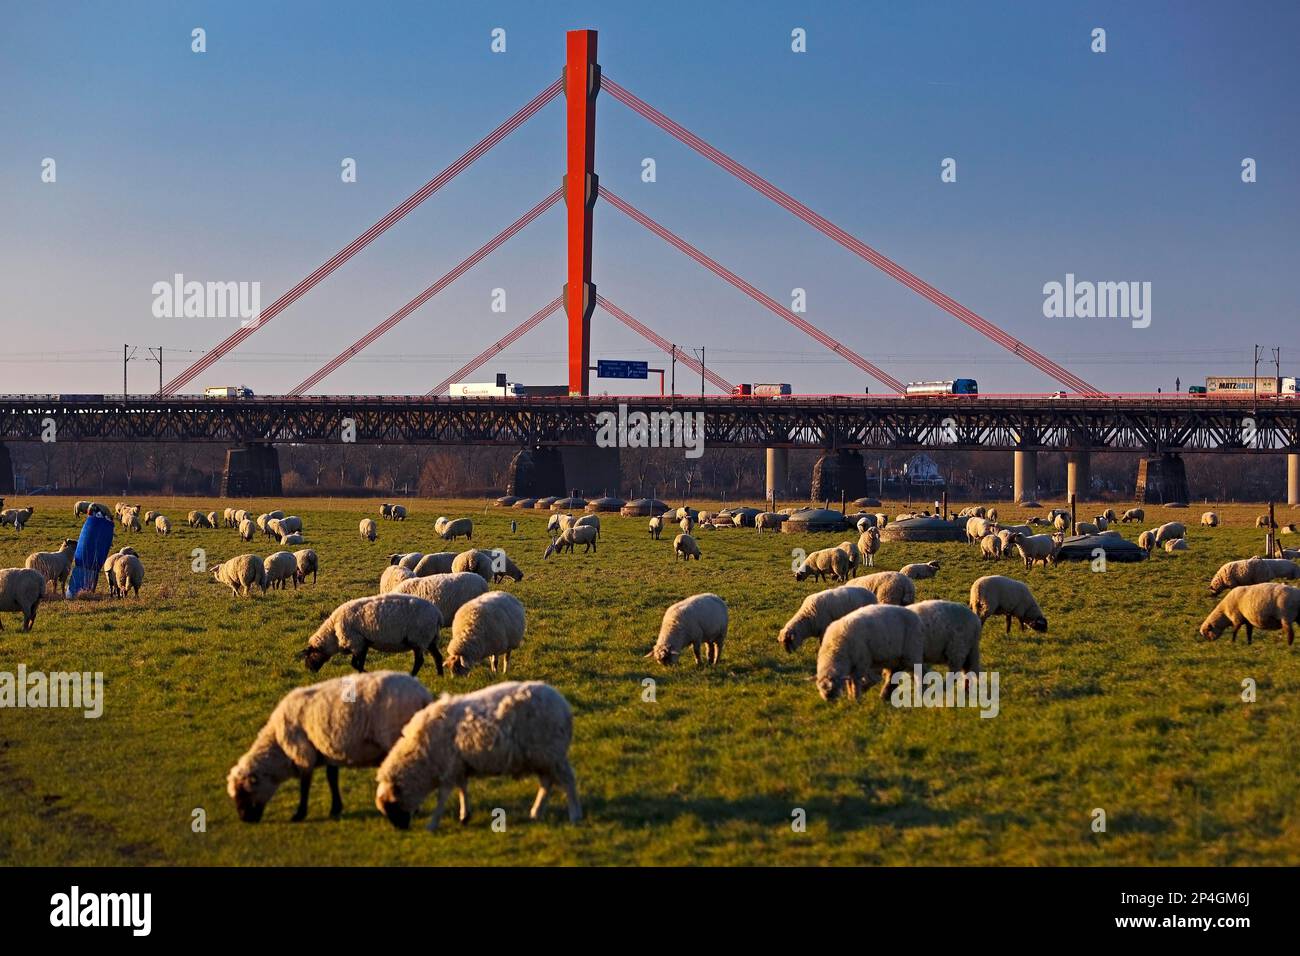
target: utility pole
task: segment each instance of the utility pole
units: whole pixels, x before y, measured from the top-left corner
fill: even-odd
[[[159,395],[161,395],[163,390],[163,349],[160,345],[155,352],[154,348],[149,348],[149,352],[150,360],[157,361],[159,368]]]
[[[705,366],[704,362],[705,356],[705,350],[702,346],[698,351],[699,358],[701,366],[701,398],[703,398],[705,394]]]
[[[1258,389],[1258,369],[1261,350],[1259,344],[1254,344],[1254,371],[1252,379],[1252,395],[1254,408],[1257,410]]]
[[[675,383],[676,346],[672,343],[671,350],[672,369],[671,378],[671,389],[670,393],[674,398],[676,394]]]

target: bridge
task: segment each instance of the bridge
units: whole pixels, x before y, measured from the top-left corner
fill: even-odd
[[[230,443],[224,487],[235,494],[279,493],[278,443],[490,444],[517,447],[529,481],[556,486],[523,489],[524,477],[517,469],[513,480],[521,492],[558,493],[569,487],[617,487],[618,449],[596,446],[596,415],[624,404],[631,410],[701,413],[706,447],[766,448],[769,494],[783,494],[790,448],[815,448],[845,489],[862,473],[860,451],[936,448],[1013,450],[1017,499],[1033,495],[1039,451],[1067,452],[1070,491],[1086,496],[1090,452],[1106,449],[1140,452],[1139,497],[1188,498],[1180,452],[1288,454],[1288,500],[1300,504],[1300,419],[1289,401],[1108,395],[983,317],[708,142],[603,73],[597,59],[596,31],[568,32],[564,70],[491,132],[264,309],[255,321],[242,324],[151,396],[0,396],[0,492],[13,485],[5,441],[40,441],[52,428],[62,442],[193,441]],[[596,102],[602,92],[789,213],[824,239],[835,243],[1046,376],[1063,391],[1039,396],[903,397],[903,382],[598,181],[595,165]],[[270,397],[212,400],[186,396],[181,391],[286,311],[555,99],[565,99],[567,140],[563,178],[555,189],[285,393]],[[730,383],[611,300],[593,281],[593,207],[601,200],[739,292],[755,307],[793,326],[885,388],[881,395],[732,398]],[[565,208],[567,267],[560,293],[421,396],[310,396],[321,383],[514,237],[562,203]],[[651,342],[723,395],[612,398],[590,396],[590,328],[596,309]],[[448,399],[449,383],[465,379],[559,311],[567,316],[567,398]]]

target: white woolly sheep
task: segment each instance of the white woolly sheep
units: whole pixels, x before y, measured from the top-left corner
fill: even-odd
[[[1111,508],[1107,508],[1101,513],[1100,517],[1106,520],[1107,523],[1113,523],[1118,520],[1115,511]]]
[[[879,551],[881,539],[878,527],[874,526],[868,528],[860,535],[857,546],[860,554],[866,566],[874,567],[874,555]]]
[[[715,665],[719,662],[728,627],[728,609],[724,600],[715,594],[704,592],[674,603],[665,611],[656,643],[646,657],[653,659],[665,667],[674,665],[686,646],[691,646],[697,665],[704,663]],[[706,649],[703,661],[700,653],[701,645]]]
[[[370,542],[374,542],[377,538],[378,532],[377,524],[370,518],[363,518],[359,523],[359,533],[360,537]]]
[[[383,594],[393,592],[404,582],[415,578],[414,572],[407,568],[400,565],[388,565],[380,576],[378,593]]]
[[[1012,538],[1012,542],[1019,552],[1026,568],[1032,568],[1035,563],[1041,561],[1044,567],[1055,562],[1059,546],[1058,542],[1052,535],[1044,534],[1031,535],[1017,534]]]
[[[422,552],[412,552],[408,553],[399,553],[390,555],[390,564],[401,566],[410,570],[414,571],[419,562],[424,556]]]
[[[940,562],[935,560],[925,563],[914,563],[903,566],[899,571],[913,580],[925,580],[935,577],[940,569]]]
[[[1075,533],[1078,535],[1096,535],[1102,530],[1097,524],[1090,522],[1084,522],[1080,521],[1075,526]]]
[[[465,572],[477,574],[490,584],[493,580],[493,555],[486,551],[478,549],[472,549],[467,551],[459,553],[452,562],[451,569],[452,573],[460,573]]]
[[[919,618],[907,608],[880,604],[865,606],[835,621],[826,629],[817,657],[816,683],[820,696],[825,700],[832,700],[843,690],[850,699],[856,699],[859,694],[878,682],[882,682],[881,697],[887,696],[892,680],[883,680],[884,672],[909,671],[921,663],[924,655],[924,642]]]
[[[1214,640],[1231,625],[1233,642],[1242,626],[1246,628],[1247,644],[1252,643],[1254,629],[1269,630],[1283,629],[1286,634],[1288,647],[1294,642],[1294,625],[1300,612],[1300,588],[1276,583],[1263,583],[1237,587],[1228,592],[1200,626],[1199,634],[1207,640]]]
[[[1267,514],[1256,517],[1255,528],[1269,529],[1271,520],[1269,516]]]
[[[58,551],[52,552],[34,552],[26,558],[25,567],[39,571],[50,583],[52,593],[63,594],[73,565],[73,560],[78,542],[74,539],[64,539]]]
[[[299,545],[303,544],[305,540],[303,535],[298,532],[291,532],[282,536],[279,540],[279,544],[284,547]]]
[[[1220,523],[1220,519],[1218,513],[1212,512],[1206,512],[1201,515],[1200,525],[1210,527],[1217,527]]]
[[[210,570],[216,581],[231,588],[234,595],[250,596],[252,587],[258,586],[264,594],[268,586],[264,562],[259,555],[245,554],[230,559]]]
[[[908,607],[920,620],[924,650],[923,663],[928,664],[946,664],[951,672],[980,673],[980,642],[983,625],[977,615],[966,605],[956,602],[940,600],[926,600]]]
[[[851,540],[842,542],[836,547],[847,555],[850,560],[849,572],[850,576],[857,574],[862,564],[862,554],[856,542]]]
[[[443,622],[453,621],[461,606],[489,590],[488,584],[479,575],[471,573],[440,573],[406,580],[397,585],[395,592],[417,596],[433,602],[439,607]]]
[[[17,531],[23,530],[34,512],[34,506],[28,506],[24,508],[10,508],[0,511],[0,527],[11,525]]]
[[[144,576],[144,567],[138,556],[124,548],[123,551],[109,557],[105,563],[104,572],[108,583],[110,596],[125,597],[128,589],[133,590],[137,599]]]
[[[592,527],[596,529],[597,537],[600,537],[601,526],[600,517],[595,514],[586,514],[576,518],[573,523],[573,527]]]
[[[578,543],[584,545],[584,554],[597,550],[597,543],[598,529],[591,526],[579,526],[575,525],[565,530],[553,541],[549,544],[543,555],[544,559],[549,557],[552,553],[564,553],[567,549],[571,554]]]
[[[30,631],[34,623],[38,607],[45,593],[46,578],[40,571],[27,568],[21,569],[0,569],[0,612],[19,612],[23,614],[22,631]],[[0,630],[4,629],[0,622]]]
[[[877,527],[877,521],[874,515],[868,514],[863,514],[857,521],[855,525],[860,534],[865,533],[868,528],[873,528]]]
[[[1146,551],[1149,556],[1155,546],[1156,532],[1153,528],[1141,533],[1137,539],[1137,543],[1139,547]]]
[[[570,514],[556,512],[551,514],[547,522],[546,529],[548,533],[554,535],[572,526],[576,519]]]
[[[1226,563],[1219,568],[1209,585],[1209,590],[1212,595],[1217,595],[1231,588],[1269,582],[1278,579],[1293,579],[1300,578],[1300,564],[1288,559],[1252,558]]]
[[[697,523],[696,519],[689,516],[680,518],[679,525],[682,532],[688,534],[692,532]]]
[[[444,541],[453,541],[460,536],[468,539],[472,539],[473,524],[471,518],[463,518],[447,522],[438,533]]]
[[[648,522],[648,534],[655,540],[659,540],[663,529],[664,522],[662,516],[652,516]]]
[[[155,525],[156,518],[159,516],[159,512],[153,510],[149,510],[144,513],[141,520],[144,525],[153,526]]]
[[[916,589],[912,578],[895,571],[884,571],[852,579],[850,585],[869,589],[880,603],[902,606],[909,605],[915,601]]]
[[[755,527],[760,534],[765,530],[774,530],[779,531],[781,526],[785,519],[784,517],[774,512],[763,512],[755,516]]]
[[[207,514],[196,510],[192,510],[188,513],[187,520],[189,527],[202,528],[209,528],[212,526]]]
[[[779,633],[778,642],[788,652],[794,652],[806,639],[813,638],[819,642],[825,631],[834,621],[862,607],[876,603],[874,592],[862,587],[843,586],[819,591],[807,596],[796,613],[788,620]]]
[[[315,585],[318,572],[318,558],[316,552],[311,549],[304,549],[293,553],[296,564],[296,576],[298,583],[305,583],[306,575],[311,573]]]
[[[355,599],[342,604],[331,613],[308,640],[307,645],[300,655],[309,670],[316,672],[335,655],[346,652],[350,654],[352,668],[364,672],[368,652],[372,649],[388,653],[413,652],[414,661],[411,676],[416,676],[423,665],[425,652],[432,654],[438,675],[443,675],[443,660],[437,645],[438,631],[442,624],[442,617],[437,605],[430,601],[410,594],[390,593]]]
[[[469,777],[538,775],[540,786],[529,817],[539,819],[552,786],[564,788],[570,822],[576,822],[582,817],[574,774],[567,755],[572,737],[572,711],[561,693],[541,682],[502,682],[466,695],[442,697],[412,717],[377,773],[376,807],[398,829],[409,829],[411,817],[431,790],[438,789],[437,803],[425,828],[435,831],[452,792],[459,792],[461,824],[469,821],[470,809],[467,785]]]
[[[259,822],[270,799],[282,783],[296,775],[299,780],[299,803],[291,821],[298,822],[306,818],[311,780],[315,768],[324,763],[331,796],[330,817],[338,819],[344,810],[338,785],[338,767],[379,767],[411,717],[432,702],[432,694],[415,678],[388,670],[336,678],[290,691],[275,708],[252,745],[227,774],[227,791],[234,801],[239,818],[246,823]]]
[[[1169,540],[1164,543],[1164,548],[1166,552],[1171,553],[1190,550],[1185,539],[1179,538]]]
[[[1156,530],[1154,542],[1155,546],[1160,546],[1169,540],[1185,538],[1185,527],[1182,523],[1176,522],[1168,522],[1160,526]]]
[[[837,547],[821,549],[810,554],[792,570],[796,581],[802,581],[810,577],[816,581],[822,581],[827,575],[837,581],[846,582],[851,577],[852,563],[849,553]]]
[[[436,574],[444,574],[451,573],[453,563],[457,555],[453,552],[437,552],[423,555],[413,569],[417,577],[423,577]]]
[[[1069,530],[1071,523],[1068,515],[1062,515],[1058,514],[1053,518],[1052,523],[1053,528],[1057,531],[1064,532]]]
[[[1019,620],[1022,631],[1027,626],[1038,632],[1047,632],[1047,621],[1028,586],[1024,582],[1004,576],[994,575],[979,578],[972,584],[969,599],[969,606],[978,616],[982,624],[994,615],[1006,615],[1006,633],[1010,635],[1012,618]]]
[[[679,557],[686,561],[693,557],[698,561],[702,559],[701,552],[696,539],[691,534],[681,533],[674,538],[673,544],[674,560]]]
[[[251,519],[246,516],[238,526],[239,535],[242,540],[247,541],[252,541],[255,533],[255,524]]]
[[[157,533],[164,535],[170,535],[171,526],[170,521],[165,515],[158,515],[154,522]],[[250,534],[249,540],[252,539]]]
[[[447,665],[453,676],[465,676],[479,661],[488,660],[491,671],[505,674],[508,670],[510,653],[522,644],[525,631],[525,611],[522,603],[515,596],[503,591],[485,593],[466,602],[458,610],[452,622],[452,637],[447,649]]]
[[[263,562],[266,576],[266,586],[272,589],[284,589],[287,583],[292,581],[296,590],[297,584],[297,563],[293,553],[286,551],[278,551],[265,558]]]
[[[986,536],[980,540],[980,544],[981,558],[986,560],[991,559],[996,560],[1001,558],[1003,551],[1004,542],[1000,535],[996,536]]]
[[[1141,522],[1145,520],[1145,513],[1143,508],[1133,508],[1125,511],[1120,519],[1121,523],[1137,522]]]
[[[996,523],[982,517],[972,517],[967,520],[965,530],[967,543],[975,543],[988,534],[996,532],[997,528]]]
[[[130,531],[138,532],[142,531],[139,510],[132,508],[125,509],[121,516],[121,522],[125,530]]]

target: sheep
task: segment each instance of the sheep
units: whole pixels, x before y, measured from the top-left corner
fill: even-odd
[[[1155,545],[1156,530],[1153,529],[1142,532],[1137,539],[1137,545],[1150,555]]]
[[[1002,552],[1008,554],[1013,544],[1012,538],[1018,534],[1030,535],[1034,533],[1033,528],[1029,525],[1017,525],[1013,526],[1006,526],[1000,527],[996,535],[1000,542]]]
[[[878,526],[877,518],[871,514],[864,514],[859,517],[855,524],[856,528],[860,534],[865,533],[868,528],[873,528]]]
[[[275,511],[268,512],[266,516],[269,519],[282,519],[286,517],[285,512],[281,510],[273,510]]]
[[[1185,529],[1184,525],[1178,522],[1168,522],[1160,526],[1156,530],[1154,541],[1155,546],[1162,546],[1166,541],[1174,539],[1180,539],[1185,537]]]
[[[1055,530],[1063,532],[1069,530],[1070,526],[1070,519],[1068,515],[1057,514],[1053,518],[1052,525]]]
[[[457,555],[452,564],[451,569],[452,573],[468,572],[477,574],[490,584],[493,580],[493,555],[489,552],[477,549],[471,549]]]
[[[1094,535],[1099,534],[1102,529],[1096,523],[1086,522],[1078,522],[1075,527],[1075,533],[1078,535]],[[1057,530],[1066,530],[1058,528]]]
[[[391,510],[390,519],[396,521],[404,521],[407,516],[407,510],[405,506],[395,504],[391,506]]]
[[[166,536],[170,535],[171,527],[170,520],[164,515],[158,515],[155,519],[154,523],[157,533]]]
[[[552,786],[558,785],[565,789],[569,821],[581,820],[581,809],[568,751],[572,736],[572,711],[562,694],[542,682],[502,682],[465,695],[445,695],[412,717],[380,767],[377,776],[376,807],[397,829],[409,829],[411,817],[431,790],[438,789],[437,801],[425,829],[435,831],[453,790],[459,793],[461,824],[469,821],[470,809],[467,785],[470,776],[519,776],[536,773],[540,784],[529,817],[539,819]]]
[[[74,517],[80,517],[89,513],[91,502],[83,500],[81,500],[74,503]],[[2,499],[0,499],[0,504],[2,504]]]
[[[151,526],[155,524],[156,519],[159,515],[159,512],[152,510],[147,510],[141,518],[143,524]]]
[[[392,518],[391,517],[393,505],[389,503],[381,503],[380,508],[381,518],[386,519]]]
[[[848,553],[839,548],[826,548],[811,553],[792,570],[796,581],[802,581],[810,577],[814,580],[820,581],[829,575],[836,581],[845,582],[851,577],[852,562]]]
[[[390,555],[390,564],[400,566],[412,571],[417,567],[424,554],[420,552],[402,553]]]
[[[1113,508],[1106,508],[1099,517],[1106,519],[1105,520],[1108,524],[1116,522],[1118,520],[1115,512]]]
[[[728,609],[724,600],[716,594],[705,593],[691,596],[673,604],[665,611],[656,643],[646,656],[666,667],[674,665],[685,647],[691,645],[697,665],[703,663],[714,665],[719,663],[728,627]],[[700,652],[701,645],[706,650],[702,661]]]
[[[691,533],[697,523],[697,521],[688,515],[680,519],[679,523],[682,533],[689,534]]]
[[[875,513],[875,517],[877,522],[877,528],[884,528],[888,523],[888,516],[884,513]]]
[[[562,553],[566,550],[573,553],[575,545],[584,544],[584,554],[597,550],[597,541],[598,529],[591,526],[578,526],[574,525],[562,532],[547,548],[543,556],[544,559],[557,552]]]
[[[578,517],[573,523],[573,527],[595,527],[597,537],[600,537],[601,525],[599,516],[595,514],[588,514]]]
[[[389,593],[350,600],[336,608],[315,631],[299,655],[309,670],[317,673],[335,654],[350,652],[352,667],[359,672],[364,672],[367,655],[372,647],[381,652],[395,653],[411,650],[414,659],[411,677],[416,676],[423,665],[425,652],[432,654],[438,675],[443,675],[443,659],[437,647],[438,631],[442,624],[442,616],[436,604],[424,598],[402,593]]]
[[[879,550],[881,539],[878,527],[872,526],[861,533],[857,546],[860,554],[865,560],[866,566],[874,567],[874,556]]]
[[[967,543],[975,543],[987,534],[997,532],[996,524],[983,517],[972,517],[967,520],[965,530]]]
[[[210,528],[211,524],[206,513],[192,509],[188,514],[187,518],[188,526],[196,528]]]
[[[0,511],[0,527],[7,525],[12,525],[15,531],[21,531],[29,521],[35,509],[30,505],[25,508],[11,508]]]
[[[296,578],[299,583],[305,583],[306,575],[310,573],[313,579],[313,584],[317,582],[318,566],[318,558],[316,552],[311,549],[305,549],[294,552],[296,567]]]
[[[362,539],[372,542],[376,540],[378,532],[376,523],[370,518],[363,518],[359,523],[359,534]]]
[[[139,532],[142,530],[140,516],[138,510],[129,508],[123,511],[120,520],[125,530]]]
[[[473,523],[470,518],[462,518],[445,523],[439,533],[443,541],[453,541],[459,537],[464,537],[468,540],[472,538]]]
[[[440,535],[443,529],[450,520],[444,516],[440,516],[434,520],[434,529],[435,533]]]
[[[840,543],[837,548],[845,553],[850,558],[850,576],[857,574],[862,564],[862,557],[860,549],[855,541],[849,540]]]
[[[287,581],[292,581],[296,590],[297,584],[297,563],[293,553],[286,551],[278,551],[265,558],[263,563],[266,575],[267,586],[273,589],[284,589]]]
[[[1269,516],[1265,514],[1257,517],[1255,523],[1255,528],[1268,529],[1271,527],[1276,527],[1275,523],[1272,522]]]
[[[788,652],[792,653],[808,638],[820,639],[832,622],[860,608],[877,602],[874,593],[866,588],[843,586],[820,591],[806,597],[798,610],[780,630],[777,642]]]
[[[653,516],[649,519],[648,526],[648,532],[650,537],[655,540],[659,540],[663,529],[664,522],[662,516]]]
[[[1190,550],[1185,539],[1179,538],[1169,540],[1164,543],[1164,548],[1167,553],[1172,553],[1180,551],[1185,551]]]
[[[522,644],[525,631],[525,609],[519,599],[503,590],[480,595],[466,602],[458,609],[452,622],[452,636],[447,649],[447,665],[454,677],[467,675],[474,665],[487,658],[492,672],[507,673],[511,652]]]
[[[93,514],[111,520],[113,516],[109,512],[106,506],[96,502],[92,502],[89,509],[88,514]]]
[[[384,594],[394,592],[400,584],[415,577],[414,573],[409,569],[400,565],[390,565],[384,569],[379,581],[379,593]]]
[[[1041,561],[1045,567],[1055,562],[1060,545],[1054,536],[1046,534],[1029,535],[1017,534],[1011,540],[1019,552],[1026,568],[1032,568],[1036,562]]]
[[[276,539],[282,538],[287,532],[282,531],[280,525],[281,519],[272,518],[268,518],[262,529],[265,536],[269,538]]]
[[[922,663],[925,647],[919,618],[908,609],[891,605],[875,604],[858,609],[833,622],[826,630],[817,657],[816,684],[822,700],[832,700],[843,690],[851,700],[877,682],[882,682],[880,697],[887,696],[894,672],[911,670]],[[884,679],[884,671],[890,671],[891,679]]]
[[[915,580],[923,580],[935,577],[940,569],[940,562],[935,560],[925,563],[914,563],[906,565],[899,572]]]
[[[233,528],[236,526],[234,520],[234,509],[230,507],[223,508],[223,523],[226,528]]]
[[[1145,519],[1145,513],[1143,508],[1133,508],[1125,511],[1120,519],[1121,523],[1138,522],[1143,522]]]
[[[287,516],[283,518],[277,519],[279,532],[282,537],[287,534],[303,532],[303,523],[301,518],[297,516]]]
[[[144,576],[144,567],[138,556],[124,549],[118,553],[109,557],[105,564],[104,572],[108,583],[110,596],[125,597],[127,590],[133,590],[137,599]]]
[[[26,558],[25,568],[38,570],[49,582],[52,593],[63,594],[66,590],[67,581],[73,565],[73,560],[78,542],[74,539],[64,539],[58,551],[52,552],[34,552]]]
[[[770,530],[779,531],[785,517],[774,512],[763,512],[755,516],[755,527],[760,534],[765,530]]]
[[[256,527],[265,534],[267,525],[271,519],[270,515],[265,513],[258,516],[255,520]]]
[[[1004,542],[1000,535],[998,536],[987,536],[980,540],[980,544],[981,558],[985,560],[996,560],[1001,558],[1003,551]]]
[[[852,586],[862,587],[871,591],[879,603],[906,606],[914,602],[916,593],[915,584],[911,578],[898,572],[890,571],[882,571],[854,579],[850,582]]]
[[[1109,526],[1109,521],[1104,514],[1100,514],[1095,516],[1092,523],[1096,529],[1094,533],[1103,532],[1107,530]]]
[[[207,513],[208,527],[215,529],[218,525],[219,521],[217,513],[215,511]]]
[[[453,563],[457,555],[453,552],[437,552],[423,555],[415,565],[413,571],[417,577],[425,577],[430,575],[451,573]]]
[[[1203,513],[1200,519],[1200,525],[1208,527],[1217,527],[1220,523],[1220,519],[1218,514],[1212,511]]]
[[[471,573],[442,573],[406,580],[398,584],[393,592],[413,595],[430,601],[438,606],[444,622],[454,621],[455,615],[464,604],[489,591],[488,584],[479,575]]]
[[[258,554],[244,554],[231,559],[219,565],[211,571],[216,581],[231,588],[234,595],[250,596],[252,587],[258,586],[264,594],[268,586],[266,572],[263,560]]]
[[[1293,579],[1300,578],[1300,565],[1293,560],[1279,559],[1252,558],[1222,564],[1210,582],[1209,589],[1211,595],[1217,595],[1231,588],[1269,582],[1278,579]]]
[[[0,569],[0,611],[22,612],[23,616],[22,630],[27,633],[32,629],[39,604],[44,595],[46,586],[46,577],[38,570],[27,568]],[[0,622],[0,630],[4,629]]]
[[[971,586],[968,605],[979,617],[981,625],[994,615],[1006,615],[1006,634],[1010,634],[1012,617],[1019,619],[1022,632],[1027,626],[1040,633],[1047,631],[1047,621],[1028,586],[1024,582],[1004,576],[994,575],[979,578]]]
[[[338,784],[338,767],[379,767],[412,716],[432,702],[432,695],[417,679],[388,670],[336,678],[293,690],[280,700],[251,746],[228,773],[226,790],[234,801],[238,817],[245,823],[259,823],[269,801],[283,781],[297,775],[299,782],[299,803],[291,821],[300,823],[306,816],[311,781],[315,768],[324,763],[331,796],[330,818],[338,819],[344,811]]]
[[[546,527],[547,533],[552,535],[560,533],[573,525],[576,519],[572,515],[557,512],[550,515]]]
[[[702,559],[701,551],[695,538],[691,534],[681,533],[674,538],[673,544],[674,560],[679,556],[685,561],[689,561],[692,556],[698,561]]]
[[[239,535],[242,540],[247,541],[252,541],[256,530],[254,522],[246,516],[238,526]]]
[[[1247,644],[1252,643],[1254,629],[1269,630],[1281,629],[1286,633],[1288,647],[1294,642],[1294,625],[1300,612],[1300,588],[1277,583],[1270,582],[1237,587],[1229,591],[1200,626],[1199,633],[1205,640],[1215,640],[1228,626],[1232,625],[1232,639],[1234,643],[1240,627],[1245,626]]]
[[[512,559],[501,549],[495,549],[489,552],[492,558],[493,575],[492,579],[493,583],[500,583],[504,578],[508,577],[517,582],[523,580],[524,574]]]
[[[951,672],[980,674],[980,642],[983,625],[976,614],[966,605],[956,602],[940,600],[926,600],[913,605],[909,608],[920,620],[920,629],[924,647],[923,664],[946,664]]]
[[[304,538],[302,534],[297,532],[293,532],[283,535],[279,540],[279,544],[284,547],[299,545],[304,544]]]

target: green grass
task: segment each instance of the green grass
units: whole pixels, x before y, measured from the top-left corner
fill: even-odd
[[[1225,528],[1190,528],[1201,511],[1148,509],[1146,528],[1172,518],[1189,522],[1191,551],[1094,574],[1085,563],[1027,572],[1011,560],[991,566],[964,545],[884,544],[877,568],[938,557],[944,568],[918,595],[964,601],[974,577],[1000,572],[1029,579],[1051,623],[1046,636],[986,627],[982,663],[1001,675],[1001,714],[982,720],[975,710],[900,710],[877,701],[822,703],[812,684],[814,645],[787,656],[774,640],[780,626],[815,585],[792,580],[789,551],[833,545],[840,537],[757,534],[751,529],[701,532],[702,563],[673,563],[670,539],[649,541],[643,520],[606,516],[599,554],[542,558],[545,514],[488,509],[480,502],[413,501],[405,524],[382,523],[375,545],[358,538],[357,521],[379,511],[373,502],[277,501],[305,519],[307,542],[322,558],[320,584],[239,600],[191,569],[191,548],[207,548],[210,561],[277,549],[264,539],[245,547],[232,530],[188,530],[183,515],[201,502],[143,500],[173,518],[173,536],[129,535],[147,567],[142,599],[45,601],[32,634],[21,634],[17,615],[4,614],[0,669],[103,671],[107,685],[104,716],[92,721],[70,710],[0,710],[0,862],[32,864],[1293,864],[1300,862],[1296,729],[1300,724],[1300,649],[1267,632],[1252,644],[1198,641],[1195,629],[1213,604],[1205,586],[1219,563],[1259,552],[1262,533],[1250,527],[1258,508],[1221,507]],[[536,782],[491,778],[472,782],[477,816],[464,828],[451,821],[436,834],[394,831],[373,808],[373,770],[342,771],[345,817],[331,823],[323,774],[317,774],[308,821],[291,825],[297,787],[283,786],[259,826],[241,824],[224,790],[224,777],[285,691],[349,671],[342,656],[314,678],[293,657],[322,616],[344,600],[374,592],[390,551],[441,550],[430,526],[437,514],[474,516],[476,546],[504,546],[527,573],[524,582],[506,584],[528,607],[528,638],[512,659],[511,678],[545,680],[564,692],[576,712],[572,755],[587,818],[577,828],[563,822],[563,797],[557,794],[542,825],[525,821]],[[722,667],[664,669],[644,659],[668,603],[704,590],[723,595],[732,613]],[[41,498],[29,529],[0,531],[0,567],[21,566],[27,554],[77,534],[69,500]],[[483,666],[457,682],[428,668],[420,676],[434,692],[475,690],[492,680]],[[409,670],[410,658],[371,654],[370,667]],[[1107,811],[1107,833],[1091,832],[1093,808]],[[488,825],[495,806],[508,813],[504,834]],[[1256,703],[1240,700],[1247,676],[1259,684]],[[190,829],[194,809],[207,811],[206,833]],[[655,679],[657,702],[642,702],[644,678]],[[807,812],[806,833],[790,828],[796,807]]]

